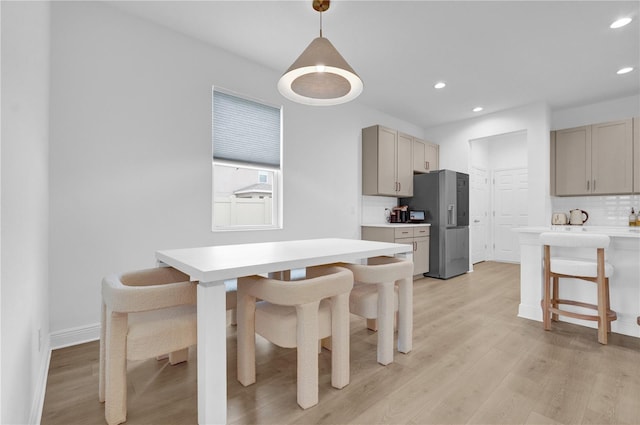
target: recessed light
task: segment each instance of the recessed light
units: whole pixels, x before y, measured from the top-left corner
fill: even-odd
[[[617,20],[610,25],[610,28],[615,29],[620,28],[630,23],[633,20],[630,18],[626,17]]]
[[[483,110],[483,107],[478,106],[478,107],[473,108],[473,110],[471,111],[475,112],[479,112]]]
[[[447,85],[443,82],[439,82],[434,85],[434,88],[439,89],[443,88]]]
[[[621,75],[624,74],[631,72],[635,68],[631,67],[626,67],[619,69],[617,72],[617,74]]]

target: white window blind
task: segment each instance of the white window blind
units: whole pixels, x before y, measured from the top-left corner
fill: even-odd
[[[213,142],[213,156],[214,160],[232,161],[280,168],[281,114],[280,108],[267,105],[214,90],[213,95],[213,118],[212,122]]]

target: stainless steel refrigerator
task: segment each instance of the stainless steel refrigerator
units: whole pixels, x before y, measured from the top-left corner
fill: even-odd
[[[414,196],[410,198],[400,198],[400,205],[408,205],[410,210],[425,210],[425,222],[431,223],[429,253],[429,272],[424,276],[446,279],[468,272],[469,266],[469,175],[449,170],[439,170],[425,174],[414,175]]]

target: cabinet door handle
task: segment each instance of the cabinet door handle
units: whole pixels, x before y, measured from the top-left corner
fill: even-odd
[[[587,180],[587,191],[591,190],[590,189],[590,180]]]
[[[398,191],[401,191],[401,184],[402,183],[398,182]]]
[[[429,168],[429,162],[427,161],[425,161],[425,169],[428,170]]]
[[[413,242],[414,248],[414,249],[412,250],[417,251],[417,242]]]

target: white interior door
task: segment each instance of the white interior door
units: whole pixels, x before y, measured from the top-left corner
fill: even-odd
[[[494,202],[493,221],[494,261],[520,262],[520,252],[517,236],[511,229],[518,227],[526,226],[528,222],[528,198],[528,170],[523,168],[494,171],[493,198]]]
[[[472,167],[470,178],[470,222],[471,256],[472,264],[488,260],[487,251],[489,244],[489,236],[488,227],[490,202],[488,173],[486,169],[476,167]]]

